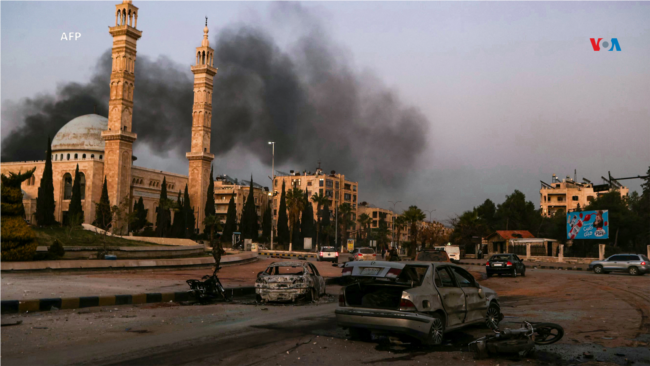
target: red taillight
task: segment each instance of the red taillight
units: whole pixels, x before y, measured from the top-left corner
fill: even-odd
[[[340,256],[339,255],[339,253],[337,252],[335,252],[336,257]]]
[[[320,252],[319,255],[320,256],[322,257],[323,256],[323,252]]]
[[[486,264],[486,266],[490,266],[489,260],[488,262],[486,262],[485,266]]]
[[[353,267],[344,267],[342,270],[342,276],[351,275],[353,270]]]
[[[644,262],[641,263],[642,266],[645,266],[646,264],[645,260]]]
[[[410,300],[402,298],[400,302],[400,311],[416,311],[415,306]]]
[[[400,274],[402,269],[392,268],[387,272],[386,277],[389,278],[397,278]]]
[[[363,254],[359,253],[358,252],[357,257],[361,258],[363,256],[361,255]]]
[[[509,260],[506,264],[506,266],[512,266],[512,264]]]
[[[376,257],[376,254],[373,254],[373,257]]]

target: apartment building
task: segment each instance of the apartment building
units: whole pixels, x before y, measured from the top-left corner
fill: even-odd
[[[244,206],[249,195],[250,185],[250,181],[244,180],[240,181],[227,175],[220,175],[215,178],[214,185],[214,190],[216,214],[225,224],[227,214],[228,206],[231,197],[233,197],[235,203],[238,221],[240,221]],[[270,200],[270,193],[268,187],[264,187],[256,183],[253,183],[253,192],[257,214],[261,222],[264,211],[268,205]]]
[[[580,183],[575,181],[568,176],[563,180],[553,174],[552,179],[550,184],[541,181],[540,198],[540,205],[543,215],[549,217],[560,211],[567,212],[575,211],[578,207],[584,208],[592,201],[598,198],[599,196],[607,193],[613,189],[601,191],[594,191],[594,184],[583,178],[584,182]],[[630,189],[621,185],[617,189],[623,197],[628,195]]]
[[[328,174],[324,173],[321,168],[317,168],[315,172],[311,172],[305,171],[301,172],[292,170],[288,173],[277,171],[273,184],[273,219],[276,224],[277,222],[282,186],[284,182],[286,191],[294,187],[308,192],[309,197],[319,193],[329,198],[329,207],[333,216],[335,208],[344,203],[349,203],[352,208],[352,213],[351,218],[356,222],[358,215],[358,199],[359,191],[358,182],[347,180],[344,174],[337,173],[333,170]],[[313,206],[314,220],[318,220],[317,215],[318,207],[310,198],[310,202]],[[352,233],[355,228],[351,228]]]

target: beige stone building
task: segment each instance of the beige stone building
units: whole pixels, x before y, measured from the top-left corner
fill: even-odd
[[[278,172],[274,179],[273,186],[273,222],[277,223],[282,184],[285,183],[285,191],[295,187],[308,192],[313,209],[314,215],[314,220],[318,220],[317,215],[318,210],[317,206],[310,198],[315,194],[321,194],[329,198],[329,207],[333,216],[335,208],[344,203],[350,204],[352,208],[352,213],[351,218],[356,222],[358,215],[358,205],[359,187],[358,182],[347,180],[344,174],[337,173],[333,171],[328,174],[324,173],[321,168],[317,168],[315,172],[297,172],[291,171],[287,173]],[[352,234],[355,228],[351,228],[348,233]]]
[[[568,176],[563,180],[559,179],[554,173],[550,184],[542,182],[540,192],[540,206],[542,214],[549,217],[560,211],[567,212],[575,211],[578,207],[584,208],[592,201],[596,199],[601,195],[610,191],[594,192],[594,185],[586,181],[582,183],[576,182]],[[622,185],[618,190],[622,196],[628,196],[630,190]]]
[[[213,51],[209,46],[207,25],[204,31],[201,46],[196,48],[196,65],[190,67],[194,75],[194,102],[192,116],[188,115],[188,128],[192,128],[192,142],[187,157],[189,161],[189,176],[137,166],[133,164],[136,159],[132,154],[137,135],[132,132],[132,124],[137,122],[137,116],[133,116],[133,98],[136,82],[135,62],[137,41],[142,35],[142,31],[137,29],[139,9],[127,0],[115,6],[115,25],[108,28],[113,38],[108,117],[91,114],[75,118],[62,127],[52,140],[52,162],[55,203],[55,219],[60,222],[65,221],[71,196],[75,169],[78,164],[81,175],[82,201],[85,223],[93,223],[95,214],[95,202],[99,202],[104,178],[106,178],[110,201],[112,205],[124,202],[132,209],[135,202],[141,197],[148,212],[148,220],[155,224],[156,209],[163,179],[168,183],[168,198],[174,200],[187,183],[198,226],[202,225],[211,162],[210,143],[212,104],[212,80],[216,73],[213,60]],[[1,170],[3,174],[36,168],[34,177],[22,184],[27,219],[33,222],[39,185],[45,164],[45,160],[2,163]]]
[[[234,198],[236,209],[238,222],[240,221],[244,206],[249,195],[250,187],[250,182],[245,180],[239,181],[226,175],[222,175],[215,178],[214,190],[216,214],[224,224],[225,223],[230,197]],[[261,224],[263,213],[268,206],[270,199],[270,193],[268,187],[263,187],[259,184],[253,183],[253,192],[257,214]]]

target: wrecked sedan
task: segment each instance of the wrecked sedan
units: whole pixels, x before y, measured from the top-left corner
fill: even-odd
[[[472,275],[464,269],[451,263],[439,262],[395,262],[374,261],[370,262],[349,262],[343,267],[342,276],[348,284],[341,289],[338,308],[335,312],[338,327],[348,328],[352,339],[370,340],[371,332],[404,335],[421,341],[426,344],[441,344],[445,333],[471,324],[486,323],[498,324],[502,317],[497,294],[492,290],[478,284]]]
[[[316,300],[326,292],[325,282],[315,266],[308,262],[300,262],[287,261],[283,262],[274,262],[264,271],[259,273],[255,286],[258,301],[295,301],[299,299],[304,299],[308,301]]]

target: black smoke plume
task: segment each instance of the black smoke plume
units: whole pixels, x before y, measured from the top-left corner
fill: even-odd
[[[361,182],[388,187],[400,185],[414,168],[420,154],[425,150],[429,121],[416,109],[403,104],[395,93],[384,86],[375,78],[356,73],[329,42],[321,29],[308,28],[289,51],[283,51],[263,29],[242,26],[233,26],[221,31],[211,45],[215,50],[215,65],[219,69],[214,83],[211,149],[216,156],[223,155],[237,147],[245,149],[266,163],[269,159],[268,141],[276,141],[276,166],[291,164],[298,170],[313,170],[319,160],[326,169],[333,169]],[[154,60],[138,54],[134,98],[133,130],[139,135],[136,144],[146,144],[155,154],[166,156],[170,153],[183,156],[190,146],[193,81],[188,65],[179,65],[164,57]],[[48,135],[53,136],[63,124],[77,116],[92,112],[96,104],[98,114],[107,115],[107,106],[111,65],[110,51],[99,59],[95,75],[87,85],[72,83],[62,86],[54,96],[40,96],[22,101],[12,108],[23,113],[8,113],[20,117],[14,129],[2,140],[2,161],[43,159],[44,145]]]

